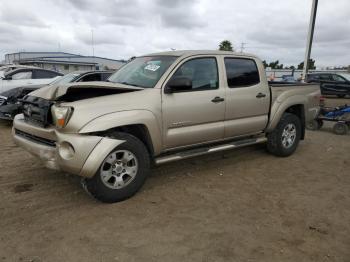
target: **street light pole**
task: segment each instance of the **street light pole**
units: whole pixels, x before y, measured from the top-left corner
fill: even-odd
[[[309,27],[308,32],[306,49],[304,63],[302,79],[302,81],[305,81],[307,74],[309,66],[311,50],[312,46],[314,30],[316,17],[317,10],[318,0],[312,0],[312,5],[310,19]]]

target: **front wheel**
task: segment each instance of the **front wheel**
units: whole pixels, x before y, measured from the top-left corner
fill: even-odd
[[[150,159],[148,151],[143,143],[137,138],[129,134],[117,132],[112,135],[113,138],[120,140],[125,140],[125,142],[120,145],[109,153],[107,157],[105,158],[95,176],[90,179],[83,179],[83,187],[95,198],[103,202],[110,203],[122,201],[134,195],[143,185],[150,171]]]
[[[274,155],[282,157],[286,157],[294,153],[297,147],[300,140],[301,134],[301,123],[299,117],[293,114],[289,113],[284,113],[277,126],[272,132],[267,135],[268,140],[267,145],[267,150]]]

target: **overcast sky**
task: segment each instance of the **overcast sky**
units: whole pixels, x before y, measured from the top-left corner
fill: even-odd
[[[91,29],[94,33],[95,55],[117,59],[127,59],[132,56],[158,51],[163,51],[172,49],[217,49],[220,41],[226,39],[232,42],[236,50],[240,51],[241,42],[246,43],[244,51],[256,54],[261,58],[270,61],[279,59],[284,64],[297,64],[303,60],[311,5],[311,0],[223,0],[219,1],[203,0],[93,0],[0,0],[0,61],[4,58],[4,54],[19,51],[62,51],[87,55],[92,55],[91,40]],[[319,4],[312,55],[318,66],[350,65],[350,0],[320,0]]]

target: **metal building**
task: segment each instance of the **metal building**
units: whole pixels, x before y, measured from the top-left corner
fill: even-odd
[[[74,54],[62,52],[19,52],[15,53],[5,54],[5,63],[10,64],[17,64],[37,66],[46,69],[54,70],[65,74],[69,72],[80,70],[93,70],[98,69],[102,70],[111,69],[118,69],[126,62],[123,60],[116,60],[112,59],[93,56],[85,56]]]

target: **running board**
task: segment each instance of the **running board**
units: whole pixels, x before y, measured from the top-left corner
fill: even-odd
[[[209,147],[203,147],[189,150],[169,155],[163,156],[161,156],[155,159],[155,164],[158,165],[170,162],[189,158],[203,155],[215,152],[223,151],[242,147],[256,144],[263,143],[267,141],[267,137],[260,137],[258,138],[253,138],[242,140],[232,142]]]

